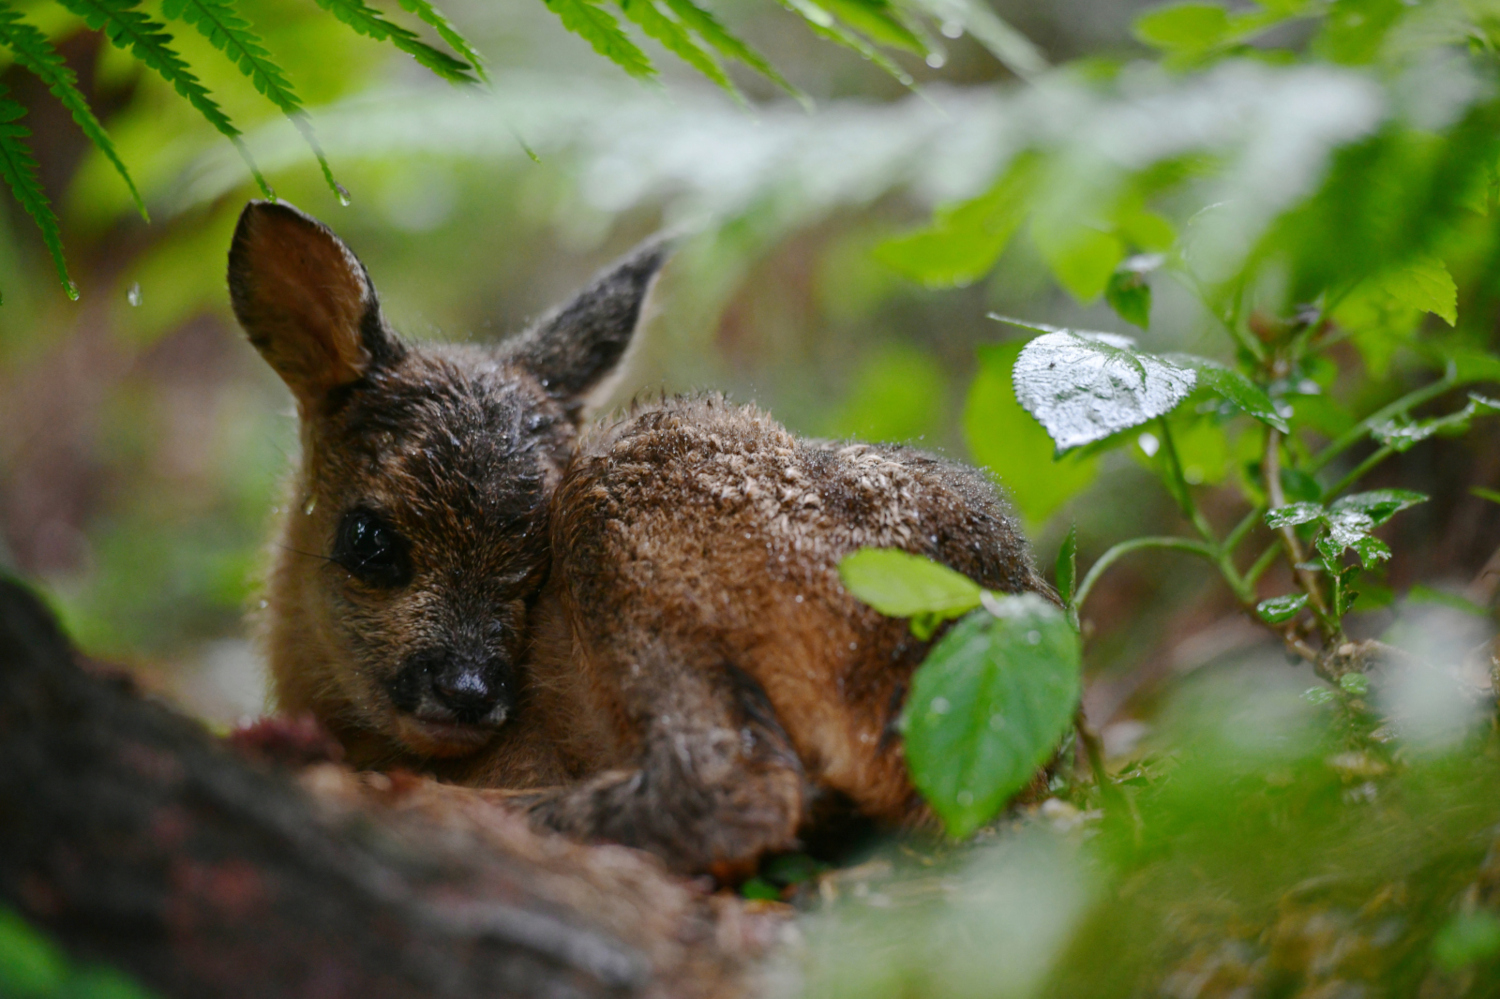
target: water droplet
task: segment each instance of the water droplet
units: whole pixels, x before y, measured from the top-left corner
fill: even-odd
[[[900,83],[905,86],[911,86],[915,80],[908,74],[902,72],[897,78]]]
[[[267,600],[261,600],[259,603],[259,608],[264,610],[268,608],[269,604]]]
[[[1041,636],[1038,630],[1032,630],[1027,632],[1026,639],[1029,645],[1038,645],[1041,640]]]
[[[995,731],[1000,731],[1005,728],[1006,722],[1003,716],[998,713],[991,716],[988,723],[990,728]]]
[[[134,307],[138,307],[142,301],[142,294],[139,282],[132,282],[127,291],[127,300],[128,304]]]
[[[944,54],[939,52],[931,52],[926,57],[925,61],[928,66],[935,69],[942,68],[946,62],[946,58]]]
[[[940,30],[944,37],[951,39],[957,39],[963,36],[964,30],[963,25],[958,21],[954,20],[950,20],[942,23]]]
[[[341,184],[336,183],[335,186],[339,202],[341,206],[348,207],[351,203],[351,198],[346,188]]]
[[[951,708],[951,704],[946,698],[940,697],[935,697],[930,704],[930,709],[933,714],[943,715],[948,713]]]
[[[310,494],[306,499],[302,508],[303,515],[312,515],[316,507],[317,499],[316,494]]]
[[[974,801],[974,796],[972,792],[967,790],[959,791],[956,797],[957,803],[962,806],[967,807],[972,805]]]
[[[1156,437],[1150,433],[1142,433],[1138,438],[1137,442],[1139,447],[1147,457],[1151,457],[1155,455],[1159,449],[1160,443]]]
[[[804,602],[804,598],[801,594],[795,595],[795,602],[800,604]]]

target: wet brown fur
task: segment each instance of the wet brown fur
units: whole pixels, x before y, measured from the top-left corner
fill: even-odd
[[[829,801],[845,801],[869,818],[899,824],[923,817],[894,728],[911,674],[930,647],[843,590],[837,560],[862,546],[895,547],[929,556],[996,590],[1046,590],[992,484],[980,473],[907,447],[799,439],[758,409],[703,395],[638,403],[607,423],[581,428],[585,398],[618,363],[662,253],[647,247],[528,333],[498,348],[406,346],[386,329],[365,270],[324,227],[289,208],[252,204],[243,216],[231,255],[230,291],[251,339],[291,386],[300,408],[303,455],[269,582],[268,653],[279,707],[316,713],[360,767],[412,767],[469,786],[502,790],[540,826],[651,849],[684,871],[736,864],[793,844]],[[393,675],[425,650],[462,647],[514,668],[513,705],[497,730],[453,731],[424,724],[392,703]],[[410,546],[411,580],[396,590],[367,587],[328,556],[341,516],[356,506],[378,509]]]

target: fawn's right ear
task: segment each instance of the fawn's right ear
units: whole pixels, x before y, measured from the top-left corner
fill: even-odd
[[[372,283],[360,261],[325,225],[285,203],[251,201],[241,214],[229,253],[228,284],[235,314],[253,344],[293,391],[304,411],[322,401],[331,390],[358,381],[374,366],[399,360],[405,350],[385,325]]]

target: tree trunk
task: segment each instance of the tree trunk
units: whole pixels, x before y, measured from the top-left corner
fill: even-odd
[[[654,860],[623,848],[584,846],[535,835],[498,807],[418,778],[361,777],[329,763],[294,772],[246,760],[191,720],[139,695],[125,676],[79,661],[41,605],[22,587],[0,580],[0,896],[76,956],[120,966],[166,997],[268,997],[719,996],[754,991],[755,974],[780,928],[774,917],[748,914],[733,899],[717,898],[666,874]]]

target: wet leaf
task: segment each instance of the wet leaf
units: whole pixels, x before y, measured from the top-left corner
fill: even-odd
[[[1096,441],[1169,413],[1190,393],[1197,381],[1196,373],[1159,357],[1135,350],[1131,339],[1108,333],[1084,333],[996,318],[1045,333],[1026,344],[1016,362],[1013,378],[1017,401],[1047,430],[1059,453]]]
[[[1125,320],[1143,329],[1149,328],[1152,294],[1150,285],[1142,274],[1122,267],[1117,269],[1111,276],[1105,290],[1106,302]]]
[[[926,558],[895,549],[863,548],[841,560],[838,567],[841,579],[848,591],[886,616],[912,619],[912,630],[920,639],[928,639],[942,621],[961,616],[979,605],[982,591],[977,584],[951,569]]]
[[[1254,418],[1284,433],[1290,432],[1288,425],[1264,390],[1239,371],[1215,361],[1191,355],[1174,353],[1162,356],[1164,360],[1196,371],[1201,386],[1213,392]]]
[[[1299,593],[1263,600],[1256,607],[1257,612],[1265,622],[1275,624],[1282,623],[1295,617],[1309,601],[1306,593]]]
[[[1417,504],[1427,501],[1430,497],[1420,492],[1400,489],[1383,489],[1348,495],[1334,502],[1329,509],[1330,515],[1337,516],[1347,512],[1354,511],[1368,516],[1376,526],[1385,522],[1396,513]]]
[[[915,676],[904,714],[905,750],[913,781],[955,838],[967,835],[998,813],[1011,796],[1027,784],[1054,750],[1071,723],[1080,691],[1080,642],[1061,611],[1035,593],[1018,596],[985,598],[986,612],[972,614],[955,626],[935,647]]]
[[[1266,525],[1274,529],[1299,525],[1321,519],[1325,512],[1321,504],[1309,502],[1299,502],[1269,510],[1265,516]]]

